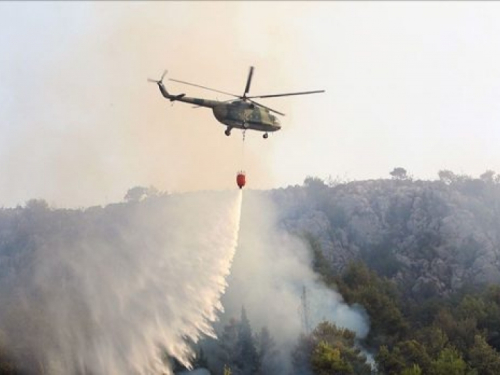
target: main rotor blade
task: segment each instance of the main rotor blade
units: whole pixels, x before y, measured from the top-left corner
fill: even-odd
[[[247,97],[248,100],[253,103],[264,108],[265,108],[270,111],[276,113],[280,115],[285,116],[285,114],[281,112],[275,110],[271,108],[261,104],[257,102],[252,100]]]
[[[316,91],[297,92],[292,93],[274,94],[268,95],[254,96],[250,96],[246,98],[263,98],[280,97],[284,96],[301,95],[309,94],[322,93],[326,91],[324,90],[314,90]]]
[[[184,81],[179,80],[170,78],[169,80],[172,81],[189,85],[201,88],[212,91],[235,97],[239,98],[239,96],[234,94],[228,93],[220,90],[214,89],[196,84],[191,83]]]
[[[252,66],[251,65],[249,72],[245,89],[243,96],[243,98],[244,98],[248,97],[246,95],[249,91],[253,74],[254,67]]]

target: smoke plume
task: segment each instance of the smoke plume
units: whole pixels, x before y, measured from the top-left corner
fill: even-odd
[[[370,329],[365,311],[360,308],[347,305],[339,294],[325,286],[312,269],[312,258],[306,244],[299,238],[290,234],[279,226],[278,211],[269,196],[260,192],[246,192],[242,213],[241,229],[238,249],[228,281],[228,289],[222,300],[226,312],[221,322],[226,322],[232,318],[239,318],[243,305],[254,330],[258,332],[264,326],[270,330],[283,354],[288,355],[301,333],[308,333],[320,322],[329,321],[354,331],[358,338],[364,338]],[[305,289],[307,304],[303,306],[301,298]],[[289,365],[289,357],[284,356],[283,361]],[[285,374],[290,369],[284,368]]]

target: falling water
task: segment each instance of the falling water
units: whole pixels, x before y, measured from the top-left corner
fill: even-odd
[[[238,239],[242,194],[238,192],[200,192],[149,198],[141,202],[124,203],[79,211],[22,209],[14,218],[10,217],[12,231],[0,233],[0,345],[11,348],[13,357],[31,364],[26,368],[27,372],[58,374],[172,374],[165,358],[171,357],[188,366],[192,352],[186,340],[197,341],[201,334],[213,335],[212,324],[221,308],[220,297],[224,291]],[[15,252],[7,244],[19,244]],[[15,348],[23,348],[20,354]]]

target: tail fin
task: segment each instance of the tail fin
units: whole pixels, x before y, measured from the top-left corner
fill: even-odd
[[[157,84],[163,96],[171,101],[179,100],[180,99],[186,95],[187,94],[172,95],[169,93],[163,83],[163,80],[167,73],[167,70],[165,70],[160,79],[161,80],[155,80],[148,78],[148,82],[152,82]]]

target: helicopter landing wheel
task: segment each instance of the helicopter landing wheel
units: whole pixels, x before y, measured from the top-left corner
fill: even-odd
[[[267,139],[268,137],[268,133],[265,133],[263,136],[264,139]]]
[[[231,132],[231,130],[229,129],[225,130],[224,132],[226,136],[230,136]]]

